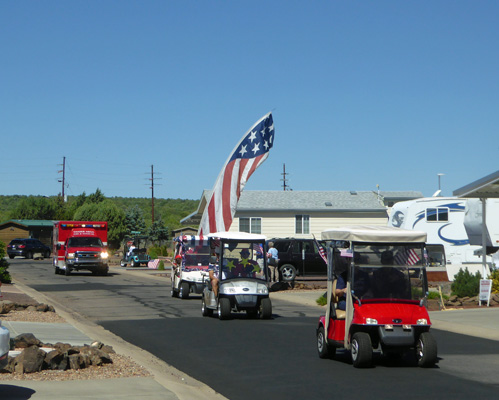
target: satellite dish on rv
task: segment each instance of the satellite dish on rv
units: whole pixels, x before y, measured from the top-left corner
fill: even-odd
[[[436,191],[432,196],[433,197],[439,197],[441,193],[441,190],[440,189]]]

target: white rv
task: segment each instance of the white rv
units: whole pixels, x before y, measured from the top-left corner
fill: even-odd
[[[427,244],[444,245],[446,260],[446,267],[448,278],[452,281],[455,274],[459,272],[460,268],[467,269],[474,274],[478,271],[482,274],[482,260],[480,254],[481,246],[471,245],[465,227],[464,222],[467,199],[452,197],[431,197],[399,202],[394,205],[391,211],[388,224],[390,226],[423,231],[427,233]],[[487,267],[486,274],[491,272]],[[486,261],[491,262],[490,256]]]

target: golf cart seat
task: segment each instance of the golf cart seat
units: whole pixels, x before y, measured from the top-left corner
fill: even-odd
[[[339,303],[339,298],[336,294],[337,279],[336,278],[333,282],[332,295],[332,306],[334,309],[334,314],[336,315],[336,319],[345,319],[346,317],[346,311],[337,308],[337,304]]]

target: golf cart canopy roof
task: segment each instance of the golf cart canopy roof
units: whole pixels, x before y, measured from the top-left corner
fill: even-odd
[[[250,240],[265,241],[267,236],[259,234],[254,234],[243,232],[214,232],[216,233],[211,233],[206,236],[209,237],[213,237],[222,239],[233,240],[243,240],[241,241]]]
[[[427,236],[426,232],[416,231],[384,226],[378,226],[359,225],[355,226],[348,226],[340,228],[334,228],[323,231],[321,237],[322,240],[338,240],[358,242],[367,242],[371,243],[375,242],[390,243],[417,243],[426,242]]]

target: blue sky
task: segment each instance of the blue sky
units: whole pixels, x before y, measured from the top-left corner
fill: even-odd
[[[155,197],[199,199],[203,189],[211,189],[229,153],[253,123],[272,110],[275,124],[275,143],[266,162],[251,177],[245,190],[282,190],[283,163],[293,190],[377,190],[395,191],[416,190],[430,197],[438,188],[438,173],[444,173],[441,179],[442,195],[452,195],[453,191],[499,169],[499,51],[499,1],[173,1],[4,1],[0,2],[1,87],[0,94],[0,125],[2,144],[0,163],[0,195],[55,195],[61,191],[59,165],[66,156],[66,195],[91,194],[99,187],[106,196],[149,197],[151,164],[155,173]]]

